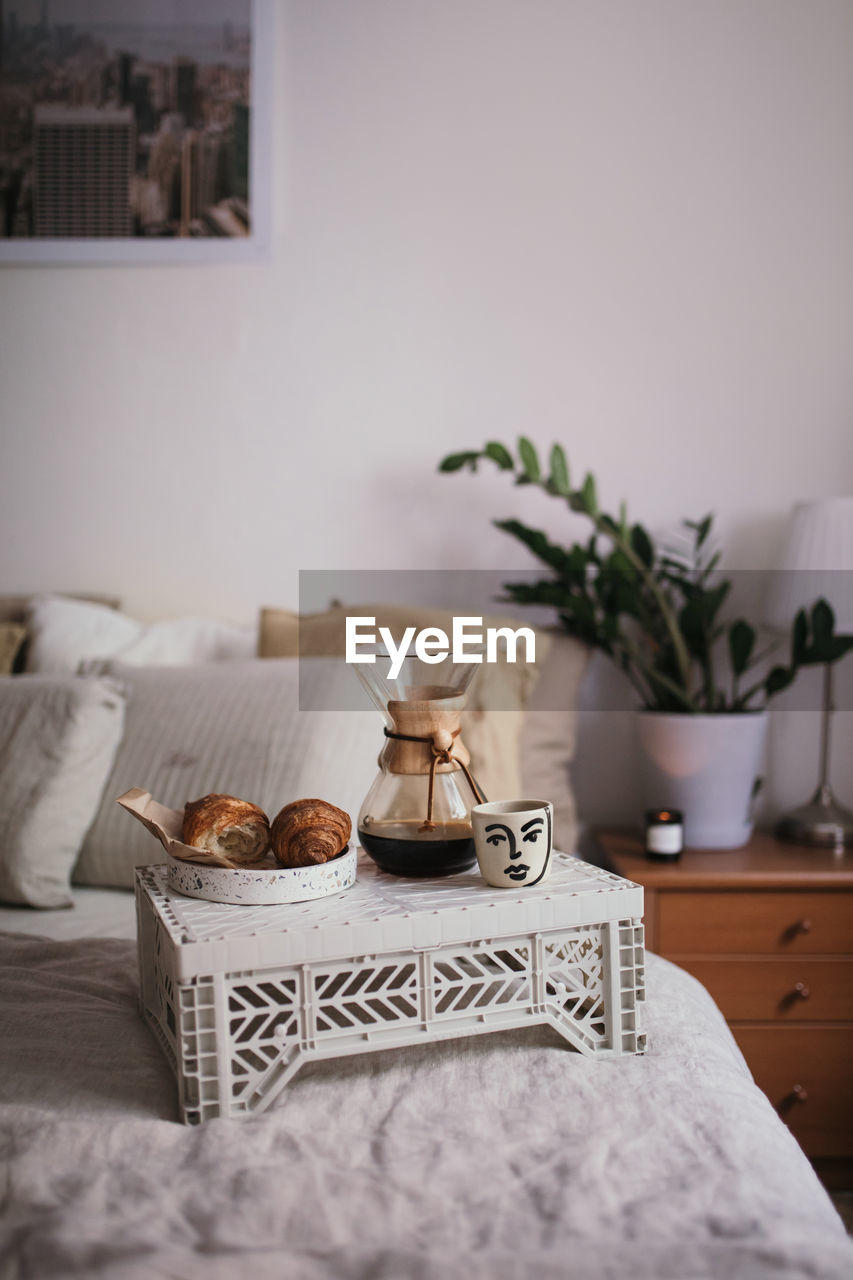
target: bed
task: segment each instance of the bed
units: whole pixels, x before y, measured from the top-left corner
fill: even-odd
[[[79,753],[100,766],[45,785],[47,816],[23,832],[3,813],[7,905],[0,908],[0,1131],[6,1175],[0,1234],[1,1274],[6,1277],[218,1277],[422,1280],[580,1275],[598,1278],[801,1277],[836,1280],[853,1273],[853,1249],[838,1215],[794,1139],[757,1088],[715,1004],[694,978],[657,956],[647,956],[646,1054],[591,1059],[573,1052],[548,1028],[533,1028],[307,1064],[269,1110],[239,1121],[214,1119],[195,1129],[178,1123],[175,1079],[138,1009],[132,865],[155,857],[152,839],[113,803],[128,785],[143,784],[167,804],[203,785],[255,786],[259,804],[320,779],[348,809],[354,807],[373,773],[377,730],[375,712],[297,711],[299,686],[294,659],[246,657],[246,636],[218,658],[194,645],[190,662],[154,662],[148,643],[141,662],[128,661],[126,643],[77,676],[61,669],[2,681],[0,733],[21,722],[22,704],[46,699],[55,716],[38,722],[65,749],[35,757],[18,735],[13,768],[6,750],[1,790]],[[32,878],[33,840],[67,832],[67,796],[87,777],[89,812],[74,815],[80,831],[37,881]],[[569,727],[551,714],[538,725],[539,742],[500,767],[547,771],[548,742],[565,752]],[[499,710],[500,739],[524,744],[533,700]],[[66,899],[52,907],[7,902],[19,891]],[[575,838],[569,795],[563,798],[563,833]],[[95,727],[80,739],[78,727],[87,714]],[[258,722],[277,724],[275,733],[257,735]]]

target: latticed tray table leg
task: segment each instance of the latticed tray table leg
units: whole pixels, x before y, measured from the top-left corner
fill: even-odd
[[[304,1062],[542,1023],[550,1025],[575,1049],[586,1054],[612,1055],[642,1052],[646,1043],[639,1021],[644,992],[642,923],[631,919],[430,948],[197,977],[182,983],[173,978],[164,927],[142,897],[140,901],[141,1006],[178,1078],[181,1116],[189,1124],[220,1115],[237,1115],[265,1110]]]

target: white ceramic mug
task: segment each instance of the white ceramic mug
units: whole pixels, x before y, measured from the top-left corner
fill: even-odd
[[[550,802],[538,800],[510,800],[479,804],[471,812],[477,860],[484,879],[492,886],[504,888],[530,887],[545,880],[550,872],[552,848],[553,807]]]

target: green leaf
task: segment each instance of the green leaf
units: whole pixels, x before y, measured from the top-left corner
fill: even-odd
[[[511,453],[499,442],[491,441],[486,444],[484,451],[484,455],[492,460],[498,465],[501,470],[514,470],[514,465]]]
[[[695,601],[689,601],[680,612],[678,620],[680,629],[691,656],[701,662],[705,661],[708,652],[709,642],[707,630],[701,606]]]
[[[563,496],[569,496],[570,486],[568,465],[564,449],[558,444],[554,444],[551,450],[550,459],[550,471],[549,486],[553,492]]]
[[[539,482],[541,475],[540,466],[537,451],[531,441],[525,437],[520,437],[518,442],[519,454],[525,474],[530,482]]]
[[[609,571],[623,575],[633,584],[635,589],[639,586],[640,578],[637,570],[625,551],[620,547],[616,547],[604,563],[604,568]]]
[[[589,629],[593,628],[595,624],[596,610],[594,602],[582,596],[566,596],[562,607],[575,622],[583,625]]]
[[[564,610],[567,606],[569,599],[566,588],[560,583],[552,579],[537,582],[507,583],[503,584],[504,588],[514,602],[526,605],[544,605]]]
[[[697,587],[695,582],[684,574],[681,566],[677,566],[676,572],[667,567],[666,563],[662,561],[659,565],[658,570],[660,578],[665,582],[677,588],[688,601],[697,595]]]
[[[637,582],[637,571],[622,551],[616,551],[605,563],[598,574],[590,584],[601,603],[604,614],[618,618],[621,614],[638,617],[639,609]]]
[[[713,520],[713,515],[709,514],[699,523],[696,529],[696,550],[700,549],[706,540],[712,526]]]
[[[460,470],[468,464],[474,471],[476,462],[480,456],[479,451],[466,451],[448,455],[439,463],[439,472],[454,472]]]
[[[792,661],[795,666],[802,665],[808,661],[808,619],[804,609],[800,609],[797,613],[795,618],[792,635]]]
[[[814,605],[811,612],[811,620],[814,652],[812,657],[818,661],[831,661],[831,654],[833,645],[834,619],[834,613],[831,607],[824,599],[820,599]]]
[[[712,526],[713,520],[713,514],[710,514],[700,521],[695,521],[687,519],[683,520],[684,526],[694,532],[695,551],[698,551],[704,543]]]
[[[756,635],[755,630],[743,620],[739,620],[731,625],[728,638],[730,657],[734,674],[739,677],[747,670],[754,646]]]
[[[503,521],[494,521],[495,526],[519,540],[541,560],[552,568],[561,573],[569,573],[573,566],[569,554],[562,548],[550,542],[544,533],[526,526],[518,520],[511,519]]]
[[[701,571],[701,579],[703,580],[709,577],[718,564],[721,557],[721,552],[715,552]]]
[[[612,518],[606,514],[602,514],[599,518],[598,525],[599,531],[606,536],[611,538],[615,542],[620,538],[620,530]]]
[[[581,490],[579,495],[581,503],[581,510],[590,515],[596,515],[598,506],[595,480],[591,473],[587,473]]]
[[[764,682],[765,691],[768,699],[789,686],[792,682],[795,674],[794,669],[776,665],[769,673]]]
[[[592,562],[586,549],[576,543],[569,551],[565,568],[561,572],[562,577],[573,584],[578,588],[584,590],[588,587],[588,570]]]
[[[644,565],[649,568],[653,566],[655,556],[653,544],[648,534],[640,525],[636,523],[630,531],[630,544],[632,549]]]
[[[708,627],[711,627],[731,588],[731,581],[725,580],[713,589],[702,589],[701,594],[698,598]]]

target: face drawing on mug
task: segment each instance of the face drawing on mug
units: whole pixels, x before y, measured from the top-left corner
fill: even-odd
[[[513,882],[524,882],[531,869],[529,865],[522,860],[523,850],[517,847],[515,833],[507,824],[496,822],[485,827],[487,843],[498,847],[506,843],[509,863],[504,869],[504,874]],[[544,834],[544,818],[538,815],[521,826],[519,834],[522,843],[536,844]],[[535,884],[544,872],[544,867],[543,872],[531,883]]]

